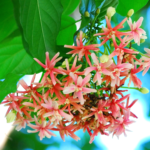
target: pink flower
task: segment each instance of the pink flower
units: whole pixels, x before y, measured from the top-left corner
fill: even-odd
[[[34,84],[34,79],[35,81],[36,74],[34,74],[31,81],[30,86],[27,85],[23,79],[19,81],[19,84],[26,90],[24,91],[17,91],[17,93],[28,93],[29,96],[30,94],[30,98],[33,99],[34,102],[35,100],[40,104],[41,103],[39,99],[39,98],[43,99],[43,98],[37,91],[37,89],[41,86],[36,86],[32,85]],[[35,102],[34,104],[36,104]]]
[[[55,75],[58,73],[61,74],[65,75],[66,74],[62,71],[58,69],[54,68],[55,64],[60,60],[61,60],[62,57],[57,58],[59,55],[59,51],[50,61],[49,56],[49,52],[46,52],[46,60],[45,65],[38,60],[39,59],[34,58],[35,62],[36,60],[38,64],[39,63],[46,71],[46,72],[43,78],[45,78],[49,75],[50,75],[52,82],[55,86],[56,82],[56,80],[57,80]]]
[[[70,70],[68,59],[65,59],[66,67],[67,70],[62,69],[64,68],[59,67],[59,69],[66,73],[68,76],[62,80],[65,81],[65,87],[69,85],[71,82],[72,84],[73,79],[69,76],[70,72],[71,72],[77,75],[82,75],[83,73],[84,72],[80,72],[76,71],[83,65],[76,66],[77,60],[77,56],[76,56],[72,65],[71,69]]]
[[[26,97],[22,96],[16,96],[15,93],[11,93],[13,94],[9,94],[4,100],[1,104],[6,104],[6,106],[9,106],[8,111],[7,109],[6,115],[11,111],[9,110],[13,110],[13,109],[20,113],[22,116],[22,112],[20,108],[21,104],[20,104],[23,99],[26,99]]]
[[[92,52],[91,56],[93,60],[94,64],[94,66],[89,67],[85,69],[85,75],[88,75],[91,71],[96,70],[96,73],[93,80],[94,84],[96,82],[98,82],[98,85],[101,85],[101,77],[102,73],[105,75],[111,75],[111,73],[107,68],[114,62],[111,60],[107,61],[109,62],[103,63],[99,63],[99,62],[95,54],[93,53]]]
[[[113,34],[112,37],[115,49],[109,56],[111,58],[115,56],[118,56],[119,59],[122,60],[124,53],[138,54],[140,52],[133,51],[132,49],[126,48],[125,48],[129,43],[129,41],[125,43],[126,37],[123,38],[123,42],[121,42],[119,46],[118,46],[116,42],[115,37]]]
[[[94,130],[93,134],[90,136],[90,140],[89,143],[91,144],[93,141],[96,135],[97,137],[98,133],[101,133],[103,135],[108,135],[106,136],[110,135],[106,132],[105,133],[105,129],[107,129],[109,125],[105,125],[105,126],[101,124],[100,125],[100,126]]]
[[[111,86],[114,87],[115,87],[115,85],[119,86],[120,84],[120,75],[122,71],[126,71],[127,70],[128,71],[133,68],[133,65],[129,63],[119,63],[121,64],[118,63],[117,65],[113,64],[111,66]]]
[[[89,82],[91,75],[89,75],[91,74],[87,75],[83,80],[81,76],[74,75],[73,73],[70,73],[70,75],[72,78],[75,84],[75,85],[73,84],[69,86],[64,88],[63,93],[66,94],[73,93],[74,91],[74,96],[73,96],[74,98],[78,97],[80,101],[81,105],[83,105],[85,101],[85,99],[83,97],[83,93],[88,93],[95,92],[98,90],[87,88],[84,86]]]
[[[86,109],[79,104],[77,103],[80,102],[78,98],[74,99],[76,98],[73,98],[73,96],[69,96],[69,94],[66,94],[63,98],[59,99],[58,103],[61,105],[66,104],[66,105],[68,108],[69,113],[71,114],[71,110],[75,110],[73,111],[78,110],[81,114],[84,112],[81,110],[85,110]]]
[[[147,54],[145,54],[146,56],[142,56],[140,59],[141,62],[136,62],[136,64],[138,64],[138,65],[143,65],[144,70],[142,74],[144,76],[147,72],[149,70],[150,67],[150,49],[147,48],[144,48],[144,49],[147,52]],[[146,57],[147,56],[147,57]]]
[[[127,21],[130,27],[131,31],[130,33],[132,34],[129,36],[129,39],[134,39],[135,43],[138,43],[136,44],[140,45],[140,39],[146,39],[147,38],[146,33],[143,29],[140,28],[141,25],[143,20],[143,17],[140,17],[138,21],[133,23],[132,22],[131,18],[130,17],[128,21],[127,19]]]
[[[123,97],[118,100],[117,100],[113,98],[110,103],[110,109],[112,112],[112,114],[116,119],[119,115],[120,117],[120,108],[126,110],[126,108],[119,103],[126,99],[131,95],[129,94]]]
[[[62,88],[61,85],[63,83],[57,83],[54,85],[53,86],[52,80],[48,77],[47,77],[41,81],[42,82],[38,84],[38,85],[48,88],[48,90],[43,94],[43,98],[45,99],[49,98],[48,97],[50,93],[52,98],[55,93],[56,95],[59,99],[63,96],[62,95],[61,90],[63,90],[63,86]]]
[[[15,130],[16,129],[18,131],[19,131],[23,128],[25,128],[28,123],[34,121],[34,119],[26,119],[21,116],[17,113],[17,118],[13,124],[13,126],[16,126]]]
[[[103,112],[108,112],[111,110],[104,108],[107,107],[106,103],[107,105],[107,101],[100,100],[98,104],[98,107],[97,108],[93,107],[91,109],[92,113],[88,114],[90,115],[85,116],[82,118],[83,120],[92,116],[95,115],[95,119],[99,121],[100,123],[105,125],[106,123],[105,116],[104,118]]]
[[[49,96],[48,99],[49,100],[44,99],[45,103],[41,104],[43,107],[49,110],[50,111],[46,113],[42,116],[44,117],[48,117],[51,116],[51,118],[52,116],[51,121],[54,121],[58,123],[61,119],[62,121],[62,117],[64,117],[66,120],[71,121],[71,120],[73,117],[73,116],[68,114],[64,112],[62,112],[64,111],[58,108],[58,104],[57,101],[53,101],[52,98],[51,100]]]
[[[36,125],[30,124],[30,123],[27,125],[33,129],[36,129],[34,130],[27,130],[28,133],[34,133],[39,132],[39,134],[38,134],[40,138],[41,141],[44,137],[45,139],[45,135],[47,138],[51,138],[51,136],[57,136],[55,134],[50,131],[48,131],[54,127],[54,123],[52,126],[50,121],[49,123],[48,121],[48,123],[45,121],[44,121],[40,124],[35,116],[34,117],[34,118]]]
[[[129,105],[129,96],[127,99],[126,108],[130,109],[137,101],[137,99],[135,100]],[[130,111],[130,116],[135,117],[133,118],[138,118],[135,114]]]
[[[116,27],[112,28],[110,21],[107,16],[105,16],[107,27],[103,28],[105,27],[102,27],[103,33],[98,33],[93,36],[103,36],[99,39],[104,39],[101,43],[100,45],[102,45],[108,41],[108,40],[112,38],[112,35],[114,35],[121,41],[122,41],[121,36],[125,35],[129,35],[129,33],[126,33],[118,31],[116,30],[123,28],[123,26],[124,22],[128,19],[126,18],[119,23]]]
[[[65,140],[65,135],[69,136],[68,135],[70,136],[77,141],[81,139],[73,133],[76,132],[72,130],[75,128],[75,125],[71,124],[67,126],[63,124],[65,123],[63,122],[61,120],[57,126],[57,129],[54,130],[59,131],[60,135],[64,142]]]
[[[136,64],[132,70],[131,68],[131,71],[129,75],[130,80],[129,81],[128,86],[130,86],[131,82],[132,81],[134,85],[135,86],[139,88],[141,88],[142,83],[140,79],[138,77],[137,79],[136,73],[137,73],[143,70],[143,66],[141,66],[138,68],[137,69]]]
[[[96,48],[100,46],[99,44],[93,44],[85,46],[83,44],[82,40],[82,36],[83,32],[81,30],[80,33],[80,40],[76,39],[77,45],[78,46],[72,46],[66,45],[64,46],[68,48],[75,49],[71,51],[66,54],[73,54],[73,56],[76,54],[78,54],[79,58],[80,61],[81,59],[84,55],[86,59],[90,66],[91,64],[91,63],[88,56],[89,55],[91,54],[90,50],[97,51],[99,51],[99,48]]]
[[[118,138],[123,132],[126,137],[126,132],[124,131],[128,130],[124,127],[128,126],[128,125],[133,123],[134,121],[129,120],[130,112],[130,110],[123,110],[123,114],[124,114],[123,118],[121,118],[123,117],[119,118],[119,122],[117,122],[114,124],[115,125],[110,127],[109,126],[108,131],[113,132],[113,135],[116,135]]]

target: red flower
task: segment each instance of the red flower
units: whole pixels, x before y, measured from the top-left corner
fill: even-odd
[[[107,16],[105,16],[106,20],[107,27],[104,28],[103,26],[102,29],[104,32],[102,33],[98,33],[93,36],[103,36],[99,39],[104,39],[101,43],[100,45],[102,45],[107,42],[111,37],[112,39],[112,35],[114,35],[122,42],[121,36],[126,35],[130,35],[130,33],[126,33],[118,31],[116,30],[123,28],[123,26],[124,22],[128,19],[126,18],[119,23],[116,27],[112,28],[110,21]]]
[[[97,51],[99,51],[99,48],[96,48],[100,46],[100,44],[93,44],[85,46],[83,44],[82,40],[82,36],[83,32],[81,30],[80,33],[80,40],[77,39],[76,42],[77,42],[77,46],[73,46],[67,45],[64,46],[68,48],[75,49],[71,51],[66,54],[73,54],[73,56],[76,54],[78,54],[79,58],[80,61],[82,57],[85,56],[86,59],[89,65],[91,66],[91,63],[89,59],[88,55],[92,55],[91,54],[90,50]]]
[[[52,82],[55,86],[56,82],[56,80],[57,80],[55,75],[58,73],[66,75],[65,74],[65,73],[59,69],[54,68],[55,64],[60,60],[61,60],[62,57],[57,58],[59,55],[59,51],[50,61],[49,56],[49,52],[46,52],[46,60],[45,65],[38,60],[39,59],[34,58],[35,62],[36,60],[38,64],[39,63],[46,71],[46,72],[43,78],[45,78],[49,75],[50,75]]]

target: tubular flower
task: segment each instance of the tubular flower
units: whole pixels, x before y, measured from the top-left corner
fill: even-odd
[[[125,43],[126,37],[123,39],[123,43],[122,41],[119,46],[118,46],[116,42],[115,37],[113,34],[112,37],[114,45],[115,50],[111,53],[109,57],[111,58],[115,56],[118,56],[119,60],[122,60],[123,58],[123,56],[126,52],[128,54],[129,53],[133,54],[137,54],[140,53],[132,50],[133,49],[124,48],[130,43],[128,42]]]
[[[34,60],[38,63],[44,68],[46,72],[44,76],[45,79],[48,75],[50,75],[52,82],[55,86],[56,82],[56,80],[57,80],[55,75],[58,73],[62,74],[66,74],[64,72],[59,69],[55,68],[54,67],[57,62],[63,58],[61,57],[57,58],[59,55],[59,51],[50,61],[49,56],[49,52],[46,52],[46,60],[45,65],[38,60],[39,59],[34,58]]]
[[[138,77],[137,79],[136,73],[137,73],[143,70],[143,66],[141,66],[138,68],[136,68],[136,64],[132,70],[131,68],[131,71],[129,75],[130,80],[129,81],[128,86],[130,86],[131,82],[132,81],[135,87],[141,88],[142,83],[140,79]]]
[[[138,65],[143,65],[143,68],[145,68],[142,74],[144,76],[147,72],[149,70],[150,67],[150,49],[147,48],[144,48],[145,52],[147,52],[147,54],[145,54],[145,56],[143,56],[140,58],[140,62],[136,62],[136,64],[138,64]],[[146,57],[147,56],[147,57]]]
[[[69,77],[70,72],[71,74],[71,72],[77,75],[81,75],[84,73],[76,71],[80,68],[81,68],[82,65],[76,66],[77,60],[77,55],[75,58],[72,66],[70,70],[69,65],[68,59],[65,60],[66,65],[66,69],[68,70],[66,70],[60,67],[58,68],[67,74],[66,75],[69,75],[65,78],[64,77],[63,81],[66,81],[65,86],[65,87],[69,85],[71,82],[72,84],[73,79],[72,79],[70,75]]]
[[[69,135],[70,136],[77,141],[81,139],[73,133],[76,132],[72,130],[76,127],[72,125],[74,124],[67,125],[69,126],[64,126],[64,123],[61,122],[61,120],[57,126],[57,129],[54,130],[59,131],[60,135],[63,140],[64,141],[65,141],[65,137],[63,136],[67,135],[68,136]]]
[[[96,92],[96,90],[94,89],[86,88],[85,85],[89,82],[91,75],[89,75],[91,74],[87,75],[83,80],[81,76],[77,77],[77,75],[75,75],[72,73],[70,73],[70,75],[72,78],[75,84],[75,85],[73,84],[65,88],[64,87],[63,93],[66,94],[73,93],[74,91],[74,98],[77,98],[78,97],[80,101],[81,105],[83,105],[85,101],[85,99],[83,97],[83,93],[87,93]]]
[[[88,56],[89,55],[91,54],[90,50],[97,51],[99,51],[99,48],[96,48],[100,46],[99,44],[95,44],[84,46],[82,40],[82,36],[83,32],[81,30],[80,33],[80,40],[76,39],[77,45],[78,46],[73,46],[65,45],[66,49],[67,48],[75,49],[71,51],[66,54],[73,54],[73,56],[76,54],[78,54],[79,58],[80,61],[82,57],[85,56],[86,59],[90,66],[91,64],[91,63]]]
[[[37,119],[38,118],[34,117],[36,125],[34,125],[29,123],[28,126],[32,128],[32,129],[36,129],[34,130],[29,130],[26,132],[30,133],[34,133],[39,132],[39,134],[38,134],[40,138],[41,141],[43,138],[45,138],[46,135],[47,138],[51,138],[51,136],[57,136],[55,134],[50,131],[48,131],[54,127],[54,125],[51,125],[51,122],[48,123],[45,121],[40,124]]]
[[[94,64],[94,66],[89,67],[85,69],[85,75],[89,74],[91,71],[96,70],[96,73],[93,80],[94,84],[97,80],[99,86],[101,83],[101,74],[103,73],[105,75],[111,75],[111,72],[107,69],[113,62],[114,61],[110,60],[105,63],[99,63],[99,62],[95,54],[93,53],[92,52],[91,56],[93,60]]]
[[[130,27],[131,31],[130,33],[132,34],[129,36],[129,39],[134,39],[135,43],[138,43],[136,44],[140,45],[140,39],[147,39],[146,32],[142,29],[140,27],[143,21],[143,17],[140,17],[138,21],[133,23],[132,22],[131,18],[130,17],[128,21],[127,19],[127,21]]]
[[[11,93],[13,94],[9,94],[4,100],[1,104],[6,104],[6,106],[9,106],[8,111],[7,109],[6,115],[12,110],[16,110],[18,112],[22,115],[22,112],[20,108],[20,100],[24,99],[27,97],[20,96],[16,96],[15,93]]]
[[[134,121],[129,120],[130,112],[130,110],[123,110],[124,117],[122,118],[121,119],[118,123],[116,123],[112,126],[107,129],[109,132],[113,132],[113,135],[116,135],[118,138],[123,132],[126,137],[126,131],[125,133],[126,129],[127,131],[126,126],[128,126],[130,123],[131,125]]]
[[[49,97],[47,101],[45,98],[45,103],[41,105],[43,106],[43,107],[51,111],[46,113],[45,112],[44,117],[52,116],[50,117],[52,117],[51,121],[56,121],[57,122],[63,119],[62,118],[63,116],[66,120],[71,121],[72,117],[72,116],[64,112],[62,111],[64,110],[58,109],[58,105],[57,101],[52,101]]]
[[[127,33],[118,31],[118,29],[124,28],[123,27],[123,25],[127,19],[128,18],[126,18],[120,22],[121,23],[116,26],[117,27],[112,28],[111,24],[107,16],[105,16],[107,27],[103,28],[105,27],[102,27],[103,33],[98,33],[93,36],[103,36],[99,38],[102,39],[103,39],[103,40],[100,45],[102,45],[108,41],[108,40],[112,38],[112,35],[114,35],[121,41],[122,41],[121,36],[125,35],[129,35],[131,33]]]

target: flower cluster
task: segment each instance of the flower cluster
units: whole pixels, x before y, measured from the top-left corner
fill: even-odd
[[[145,54],[139,59],[135,58],[139,52],[132,48],[131,42],[133,41],[139,45],[141,39],[146,39],[146,34],[144,30],[140,28],[143,19],[142,17],[136,22],[132,23],[131,18],[126,18],[119,24],[115,27],[112,27],[110,21],[106,16],[107,27],[102,27],[102,32],[94,35],[95,36],[100,36],[101,43],[88,45],[84,44],[83,40],[82,31],[80,31],[80,37],[76,40],[77,46],[72,46],[66,45],[64,47],[74,49],[67,54],[72,54],[73,59],[65,59],[62,66],[57,67],[56,63],[62,59],[58,53],[50,60],[48,51],[46,54],[46,60],[44,64],[35,58],[35,59],[45,70],[39,83],[34,82],[36,75],[35,73],[29,86],[21,79],[19,83],[24,89],[24,91],[17,91],[16,93],[10,94],[6,97],[2,103],[9,107],[6,116],[9,121],[15,120],[14,123],[18,131],[27,126],[34,130],[28,130],[29,133],[33,133],[38,132],[41,140],[45,137],[49,138],[52,136],[56,136],[52,131],[58,131],[62,139],[65,140],[65,135],[70,136],[76,140],[81,139],[74,134],[77,130],[82,129],[90,134],[90,144],[94,139],[94,137],[98,135],[98,133],[106,135],[112,134],[118,136],[123,133],[126,134],[126,127],[130,124],[134,122],[130,117],[137,118],[137,116],[130,110],[137,100],[130,102],[130,94],[125,94],[123,93],[129,90],[122,90],[120,89],[129,77],[128,87],[132,81],[136,89],[143,90],[142,83],[136,74],[144,69],[143,75],[147,72],[150,66],[150,50],[146,48],[145,51],[149,54]],[[130,27],[130,32],[117,31],[123,27],[123,24],[127,21]],[[98,48],[104,46],[104,53]]]

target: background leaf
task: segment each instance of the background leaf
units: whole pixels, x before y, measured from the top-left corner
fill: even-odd
[[[90,21],[94,19],[95,11],[96,11],[96,7],[95,0],[81,0],[81,4],[79,5],[79,9],[81,16],[82,19],[80,29],[82,29],[87,26]],[[86,18],[85,13],[87,10],[89,14],[89,17],[87,17]]]
[[[22,77],[22,75],[10,74],[8,74],[5,79],[4,81],[0,81],[0,92],[1,90],[0,95],[0,102],[2,102],[2,101],[5,97],[7,95],[11,93],[12,93],[16,92],[17,88],[17,84],[18,80]]]
[[[82,15],[84,15],[85,11],[88,11],[90,13],[94,11],[95,11],[96,7],[95,0],[81,0],[81,3],[79,7],[79,10]]]
[[[80,29],[81,29],[87,26],[88,24],[89,22],[90,24],[90,19],[91,18],[87,17],[82,16],[82,19]]]
[[[21,37],[17,37],[12,40],[3,44],[0,45],[0,71],[1,71],[0,75],[0,79],[4,79],[6,75],[10,73],[23,74],[33,74],[38,72],[42,70],[41,69],[40,65],[37,64],[34,60],[24,49],[22,43]]]
[[[73,36],[76,31],[76,29],[75,20],[71,17],[70,16],[66,16],[62,15],[61,22],[61,26],[60,31],[57,37],[57,45],[63,45],[67,44],[68,45],[72,45],[73,43]]]
[[[97,8],[101,5],[104,0],[95,0],[96,8]]]
[[[130,9],[134,9],[134,12],[136,12],[146,5],[148,1],[149,0],[119,0],[119,4],[116,10],[117,12],[123,16],[126,16],[128,12]]]
[[[63,4],[63,10],[64,8],[63,12],[63,15],[70,15],[76,8],[79,4],[80,0],[61,0],[62,6]]]
[[[0,3],[0,42],[6,38],[8,36],[15,30],[17,29],[17,25],[15,21],[15,18],[13,12],[13,5],[11,0],[1,0]]]
[[[43,0],[45,1],[37,0],[26,0],[24,1],[20,0],[20,19],[21,25],[23,29],[23,35],[26,42],[26,46],[24,47],[28,49],[26,49],[32,56],[37,58],[43,62],[45,61],[45,53],[47,50],[50,54],[50,58],[51,56],[52,58],[55,53],[56,45],[56,38],[59,32],[61,19],[61,16],[63,9],[62,5],[60,0]]]

